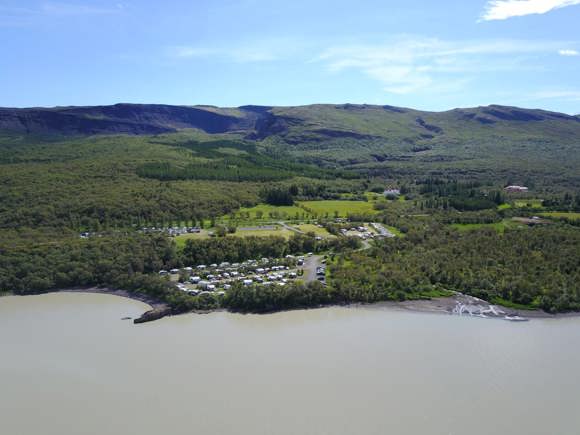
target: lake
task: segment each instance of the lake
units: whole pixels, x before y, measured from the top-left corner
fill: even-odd
[[[527,434],[580,434],[580,318],[542,319],[519,323],[495,320],[409,312],[377,307],[330,308],[263,315],[243,315],[224,313],[176,316],[137,326],[121,317],[136,317],[148,308],[144,303],[114,296],[97,294],[61,293],[36,296],[0,298],[0,433],[9,435],[202,434],[382,434]]]

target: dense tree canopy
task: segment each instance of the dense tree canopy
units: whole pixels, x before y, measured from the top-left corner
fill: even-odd
[[[506,301],[530,307],[539,307],[552,312],[580,309],[580,232],[569,226],[525,228],[509,230],[500,235],[494,229],[460,232],[441,227],[431,226],[425,231],[412,231],[404,238],[384,241],[368,252],[356,252],[341,258],[331,267],[332,285],[349,300],[363,300],[367,302],[388,299],[403,299],[434,290],[451,290],[473,295],[491,301],[501,302]]]

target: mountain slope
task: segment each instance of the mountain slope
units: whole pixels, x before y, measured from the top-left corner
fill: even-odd
[[[30,134],[88,135],[101,134],[153,134],[173,132],[186,128],[197,128],[208,133],[220,133],[253,128],[256,116],[241,116],[234,111],[213,109],[209,107],[194,107],[158,105],[117,104],[109,106],[15,109],[0,108],[0,130]]]
[[[194,128],[213,134],[218,133],[241,132],[256,140],[278,135],[290,142],[298,142],[301,134],[310,139],[345,137],[359,138],[390,137],[429,139],[446,132],[444,127],[455,129],[466,127],[496,127],[510,125],[516,129],[527,123],[548,123],[553,122],[568,123],[576,132],[580,125],[580,117],[534,109],[525,109],[495,105],[475,108],[459,109],[443,112],[428,112],[390,106],[358,105],[353,104],[335,105],[315,105],[288,107],[244,106],[237,108],[219,108],[212,106],[178,106],[151,104],[118,104],[110,106],[66,107],[48,108],[0,108],[0,130],[37,134],[116,134],[120,133],[151,134]]]
[[[517,159],[528,159],[532,167],[545,165],[547,160],[568,165],[568,170],[574,170],[580,145],[580,117],[541,110],[492,105],[485,107],[458,109],[442,112],[429,112],[397,107],[353,104],[282,107],[244,106],[237,108],[220,108],[212,106],[187,106],[118,104],[110,106],[42,108],[18,109],[0,108],[0,131],[20,134],[72,136],[114,134],[151,135],[176,132],[186,129],[195,129],[205,134],[226,134],[257,142],[263,147],[306,161],[322,165],[356,166],[397,162],[418,164],[434,162],[441,166],[471,159],[500,161],[504,166],[518,165]]]

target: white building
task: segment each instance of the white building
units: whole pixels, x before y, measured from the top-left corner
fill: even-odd
[[[521,193],[528,192],[528,187],[516,185],[511,185],[504,188],[507,192],[516,192]]]
[[[400,189],[386,189],[383,194],[385,195],[383,196],[400,196],[401,192],[400,193]]]

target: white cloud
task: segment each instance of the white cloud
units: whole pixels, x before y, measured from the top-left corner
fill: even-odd
[[[259,62],[273,61],[279,58],[275,52],[271,50],[259,47],[252,47],[252,46],[232,48],[212,48],[192,46],[176,46],[167,48],[166,53],[169,57],[178,59],[199,58],[214,58],[242,63]]]
[[[562,42],[543,42],[520,40],[494,40],[453,42],[430,38],[420,38],[400,37],[383,44],[365,45],[351,45],[332,47],[324,51],[316,60],[325,64],[329,72],[338,73],[347,70],[356,70],[381,83],[386,92],[400,94],[407,94],[421,91],[438,93],[458,91],[480,74],[494,72],[544,68],[541,64],[528,61],[538,55],[553,53],[562,46]]]
[[[481,18],[482,21],[503,20],[513,17],[522,16],[533,14],[543,14],[559,8],[580,4],[580,0],[489,0],[486,5],[484,12]]]
[[[533,95],[537,99],[554,99],[566,101],[580,101],[580,90],[548,90],[544,91],[537,92]]]
[[[266,41],[248,41],[232,46],[225,47],[223,46],[205,47],[194,45],[185,45],[166,47],[166,55],[171,58],[179,59],[196,58],[212,58],[240,63],[269,62],[288,58],[293,56],[302,50],[302,42],[285,38],[273,38]]]
[[[570,49],[562,49],[558,51],[558,54],[562,56],[579,56],[580,54],[580,52],[576,50]]]
[[[175,46],[167,48],[167,54],[169,57],[180,58],[185,58],[206,57],[211,55],[215,53],[215,51],[209,49],[197,47],[185,46]]]

